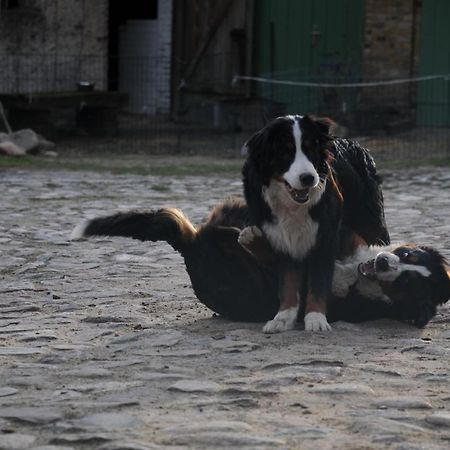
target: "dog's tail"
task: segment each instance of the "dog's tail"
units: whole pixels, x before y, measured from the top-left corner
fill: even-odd
[[[180,210],[173,208],[165,208],[155,211],[146,211],[142,212],[134,211],[119,213],[109,216],[96,218],[84,221],[75,227],[70,238],[72,240],[79,240],[91,236],[119,236],[128,237],[145,241],[166,241],[177,251],[182,253],[194,240],[197,233],[196,229],[189,220]]]

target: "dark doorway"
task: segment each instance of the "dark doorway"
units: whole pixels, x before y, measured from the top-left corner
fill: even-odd
[[[129,20],[156,20],[158,17],[158,0],[149,0],[145,1],[139,0],[109,0],[109,31],[108,52],[109,56],[108,75],[108,86],[109,90],[118,90],[119,80],[119,32],[120,26],[125,24]]]

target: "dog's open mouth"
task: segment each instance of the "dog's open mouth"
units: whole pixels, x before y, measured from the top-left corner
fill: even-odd
[[[360,263],[358,266],[358,271],[360,275],[366,278],[371,278],[371,279],[375,278],[376,274],[375,259],[373,259],[365,263]]]
[[[287,191],[293,200],[297,203],[302,204],[306,203],[309,199],[309,188],[301,189],[295,189],[285,180],[283,180],[285,186]]]

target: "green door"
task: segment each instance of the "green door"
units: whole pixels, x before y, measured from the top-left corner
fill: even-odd
[[[421,35],[421,47],[419,65],[419,72],[420,76],[450,74],[450,0],[424,0]],[[433,80],[419,82],[417,104],[417,125],[444,127],[450,126],[450,77]]]
[[[293,81],[333,82],[341,80],[359,80],[361,67],[363,16],[363,0],[257,0],[255,11],[255,72],[257,76]],[[267,98],[285,103],[289,113],[312,111],[319,114],[321,109],[325,109],[330,101],[335,104],[337,91],[330,88],[324,89],[256,83],[256,92]]]

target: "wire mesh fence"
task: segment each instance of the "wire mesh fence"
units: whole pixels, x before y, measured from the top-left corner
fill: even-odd
[[[421,76],[416,78],[383,80],[362,80],[358,78],[314,75],[310,76],[300,76],[293,71],[288,74],[271,74],[259,77],[236,77],[235,81],[252,81],[255,91],[261,97],[282,103],[284,111],[291,113],[299,111],[311,111],[317,115],[331,117],[338,125],[337,134],[356,139],[378,154],[378,157],[387,159],[412,158],[419,159],[446,158],[450,157],[450,74]]]
[[[6,110],[13,129],[30,128],[54,140],[60,147],[102,152],[205,153],[238,155],[243,142],[270,119],[283,114],[312,114],[330,117],[339,124],[335,134],[357,139],[380,159],[394,160],[407,158],[422,159],[450,158],[450,76],[436,75],[404,80],[363,80],[353,76],[307,75],[301,70],[267,74],[252,78],[236,77],[241,63],[228,54],[209,55],[189,79],[173,75],[182,73],[190,64],[174,61],[170,68],[158,58],[137,56],[113,57],[86,55],[0,55],[0,98]]]

